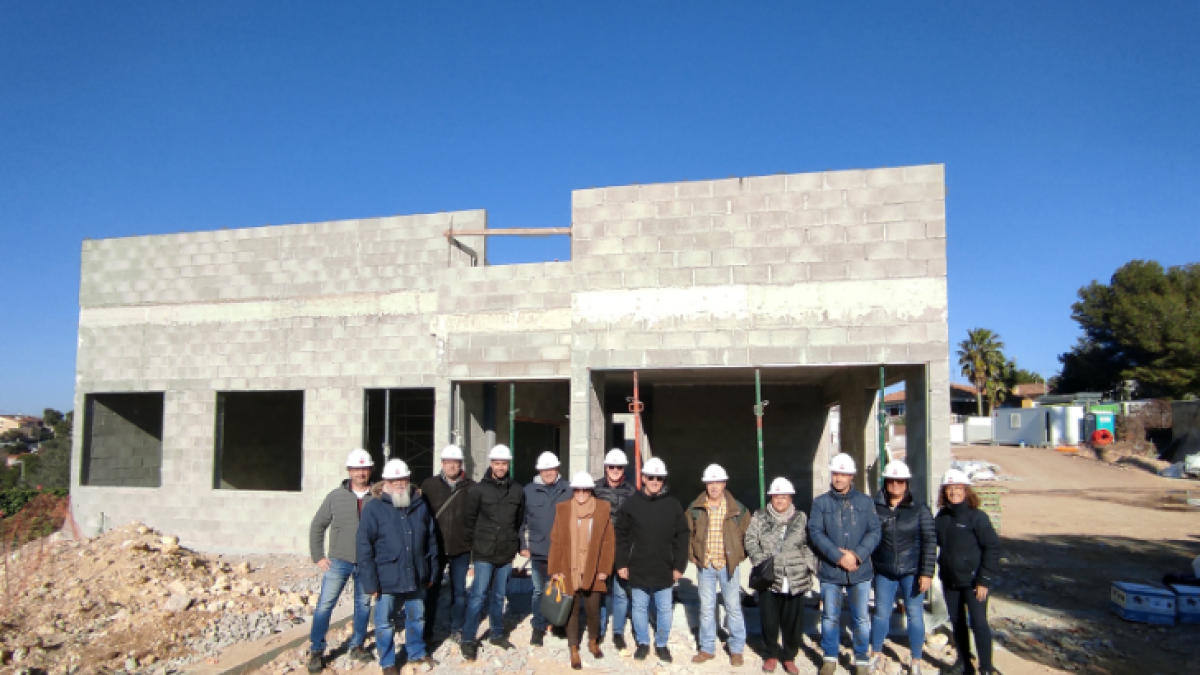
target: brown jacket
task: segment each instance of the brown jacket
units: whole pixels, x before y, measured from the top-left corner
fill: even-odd
[[[598,571],[610,574],[613,569],[615,553],[615,537],[610,515],[611,507],[607,501],[597,499],[588,549],[588,554],[583,573],[583,590],[606,592],[607,588],[606,582],[597,578]],[[549,575],[562,574],[567,594],[573,596],[577,589],[571,574],[571,531],[575,524],[571,522],[571,507],[573,499],[556,505],[555,519],[551,532],[551,540],[547,571]]]
[[[726,512],[725,520],[722,526],[727,568],[733,571],[746,557],[744,546],[744,538],[751,521],[751,513],[727,491],[725,492]],[[707,492],[701,494],[688,510],[688,522],[690,533],[689,558],[699,568],[704,568],[707,555],[707,537],[709,522],[707,502]]]

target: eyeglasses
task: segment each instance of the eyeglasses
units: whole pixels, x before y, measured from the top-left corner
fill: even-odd
[[[645,480],[649,482],[662,482],[665,478],[658,476],[644,476]]]
[[[608,466],[607,465],[606,470],[610,471],[623,472],[625,471],[625,468],[620,466]]]

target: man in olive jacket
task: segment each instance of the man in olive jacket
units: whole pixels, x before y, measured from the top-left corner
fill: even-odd
[[[731,666],[743,666],[746,632],[741,607],[741,588],[737,566],[746,558],[743,543],[751,518],[750,512],[726,490],[728,476],[721,466],[712,463],[703,473],[706,490],[689,507],[690,560],[697,567],[700,608],[699,653],[692,659],[693,663],[703,663],[716,657],[716,595],[719,586],[726,612]]]
[[[308,672],[317,673],[323,670],[327,634],[333,610],[345,586],[356,573],[356,550],[355,539],[363,507],[373,499],[370,480],[374,464],[372,457],[366,450],[357,449],[349,453],[346,464],[349,477],[327,495],[314,516],[310,528],[310,555],[322,572],[321,588],[310,633],[311,641]],[[354,584],[353,630],[349,644],[349,654],[354,660],[369,662],[372,658],[363,648],[370,615],[369,599],[356,577]],[[328,549],[326,553],[326,530],[329,534]]]
[[[524,500],[522,486],[514,481],[510,471],[512,454],[508,447],[498,444],[489,453],[489,467],[481,481],[467,492],[466,532],[471,541],[474,563],[474,579],[465,617],[461,649],[464,658],[471,662],[477,658],[478,648],[476,637],[485,602],[489,605],[489,644],[506,649],[514,648],[504,634],[503,611],[507,583],[512,571],[512,562],[519,549],[518,532],[523,520]]]
[[[466,531],[468,492],[476,483],[463,472],[464,454],[456,445],[448,445],[440,453],[442,472],[425,480],[420,487],[435,516],[438,529],[439,558],[426,599],[425,624],[426,642],[431,640],[435,626],[442,582],[445,569],[449,566],[450,604],[450,640],[460,641],[467,601],[466,580],[471,561],[471,543]]]

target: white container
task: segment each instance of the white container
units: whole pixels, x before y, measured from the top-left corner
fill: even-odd
[[[1110,609],[1119,616],[1129,621],[1161,625],[1174,625],[1176,618],[1176,595],[1174,591],[1165,587],[1129,582],[1113,582],[1110,593]]]
[[[1172,590],[1176,593],[1177,621],[1182,624],[1200,624],[1200,587],[1181,585],[1171,585]]]

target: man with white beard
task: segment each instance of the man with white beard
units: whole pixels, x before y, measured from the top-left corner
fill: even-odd
[[[425,652],[424,631],[424,601],[438,558],[435,522],[426,500],[419,490],[410,485],[410,470],[404,461],[392,458],[383,470],[384,490],[379,499],[371,502],[364,507],[357,535],[358,578],[366,593],[377,599],[375,612],[376,640],[383,675],[398,675],[391,618],[396,603],[403,603],[405,618],[405,650],[408,664],[434,666],[438,663]]]

